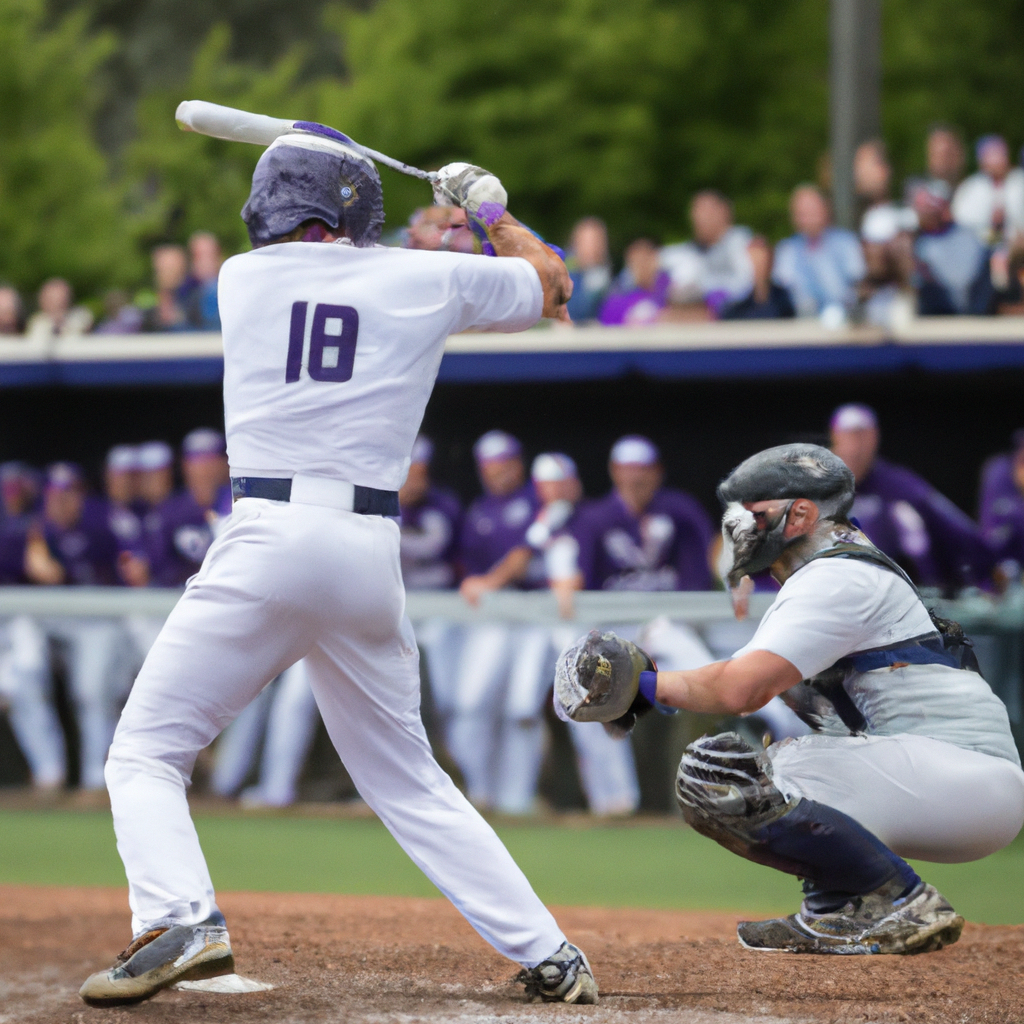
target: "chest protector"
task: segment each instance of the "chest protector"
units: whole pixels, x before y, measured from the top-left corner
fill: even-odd
[[[939,617],[929,609],[929,615],[935,627],[934,632],[899,641],[895,644],[851,653],[810,679],[806,679],[781,695],[783,699],[801,719],[813,729],[819,730],[825,720],[838,717],[852,735],[864,734],[868,723],[846,689],[851,677],[878,669],[913,664],[934,664],[981,673],[971,643],[958,622]],[[840,543],[815,554],[808,561],[825,558],[848,558],[869,562],[895,574],[905,581],[924,603],[919,591],[902,568],[878,548],[852,543]]]

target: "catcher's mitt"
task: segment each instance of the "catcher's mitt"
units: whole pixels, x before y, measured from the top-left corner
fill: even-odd
[[[641,648],[611,632],[593,630],[566,649],[558,658],[554,688],[554,703],[556,712],[564,721],[601,721],[612,735],[625,736],[631,731],[638,717],[651,709],[654,705],[639,692],[639,678],[642,671],[656,671],[656,664]]]

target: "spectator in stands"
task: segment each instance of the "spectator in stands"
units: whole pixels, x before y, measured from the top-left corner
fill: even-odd
[[[161,332],[193,330],[181,301],[181,290],[186,281],[188,272],[188,259],[185,249],[180,245],[166,244],[154,247],[151,257],[156,293],[156,303],[145,312],[142,327],[144,331]]]
[[[412,215],[401,241],[401,247],[429,251],[452,251],[471,253],[475,251],[474,240],[463,210],[457,207],[435,206],[417,209]]]
[[[8,285],[0,285],[0,336],[21,334],[24,328],[23,305],[19,294],[16,289]]]
[[[773,252],[764,236],[756,235],[748,242],[747,251],[753,274],[753,285],[751,291],[740,299],[725,306],[721,312],[721,319],[758,319],[791,318],[796,315],[792,300],[787,289],[772,280]]]
[[[862,239],[867,243],[882,244],[889,242],[901,233],[912,233],[917,227],[916,215],[911,207],[893,203],[891,196],[891,185],[892,171],[885,146],[881,140],[876,139],[863,143],[857,147],[854,159],[854,181],[856,193],[864,205],[860,231]]]
[[[947,498],[917,475],[878,456],[880,433],[875,412],[865,405],[849,404],[836,409],[830,422],[831,448],[854,473],[857,495],[853,512],[870,538],[884,551],[899,562],[921,585],[939,587],[948,592],[986,581],[994,560],[976,524]]]
[[[1019,238],[1005,256],[1005,269],[1002,273],[1002,278],[993,296],[995,311],[1001,315],[1024,316],[1024,238]],[[991,263],[993,284],[995,284],[997,273],[995,263],[998,254],[993,254]]]
[[[1024,430],[1017,430],[1013,436],[1013,450],[988,459],[982,469],[979,503],[979,518],[983,535],[1000,560],[999,573],[1004,583],[1021,583],[1024,564]]]
[[[950,211],[947,188],[943,182],[919,183],[913,194],[913,204],[919,220],[919,228],[914,243],[915,268],[913,281],[918,297],[918,312],[923,315],[984,314],[989,310],[992,294],[987,252],[975,233],[967,228],[953,222]]]
[[[949,126],[939,124],[932,127],[928,134],[926,144],[926,165],[928,178],[933,181],[944,181],[952,194],[962,179],[966,158],[962,138],[957,130]]]
[[[1002,136],[993,134],[984,136],[977,142],[976,155],[979,170],[959,185],[952,199],[952,215],[956,223],[973,231],[984,246],[991,246],[1012,238],[1024,230],[1024,168],[1012,168],[1008,146]]]
[[[92,325],[93,317],[90,311],[83,306],[73,306],[73,292],[70,284],[64,278],[51,278],[42,285],[38,294],[38,311],[29,319],[26,331],[27,336],[34,340],[48,340],[60,336],[77,336],[87,333]]]
[[[857,303],[857,287],[867,272],[856,234],[830,225],[830,212],[827,202],[819,189],[812,185],[801,185],[794,190],[790,204],[790,212],[796,234],[781,241],[776,248],[774,278],[777,283],[788,289],[799,316],[819,316],[828,326],[841,326]]]
[[[598,318],[602,324],[611,325],[642,326],[657,322],[668,303],[670,280],[669,274],[659,268],[659,254],[657,246],[650,239],[642,238],[634,241],[626,249],[625,260],[628,277],[633,283],[632,288],[620,292],[614,291],[605,299]]]
[[[95,329],[95,334],[135,334],[142,330],[144,316],[142,311],[133,304],[128,293],[122,289],[111,289],[106,292],[103,299],[104,311],[104,318]]]
[[[223,261],[222,247],[214,234],[204,231],[197,231],[190,236],[188,246],[190,265],[190,274],[182,286],[180,298],[188,322],[196,331],[219,331],[221,326],[217,298],[217,286],[219,271]]]
[[[609,471],[614,489],[604,498],[590,503],[577,514],[574,532],[579,545],[579,568],[587,589],[654,591],[709,589],[712,585],[708,561],[709,546],[716,533],[704,508],[691,495],[663,487],[664,473],[657,447],[647,438],[631,434],[617,441],[610,452]]]
[[[751,231],[747,228],[734,225],[732,206],[728,199],[718,191],[708,189],[697,193],[692,200],[690,213],[694,236],[693,242],[666,246],[660,253],[661,266],[671,277],[670,297],[673,307],[685,307],[702,303],[706,310],[716,317],[725,306],[739,300],[749,293],[753,283],[753,270],[748,253]]]
[[[584,322],[596,319],[611,285],[611,268],[607,229],[604,221],[596,217],[588,217],[581,220],[574,226],[566,261],[574,287],[572,295],[567,304],[568,312],[574,322]]]

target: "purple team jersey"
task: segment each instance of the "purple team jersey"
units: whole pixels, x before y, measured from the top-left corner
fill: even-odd
[[[464,519],[460,547],[460,558],[465,575],[480,575],[488,572],[514,548],[525,545],[525,535],[540,506],[531,483],[507,496],[501,497],[485,495],[472,503]]]
[[[420,505],[402,508],[400,521],[401,539],[400,543],[402,573],[406,589],[446,589],[454,587],[457,581],[456,556],[458,548],[461,516],[461,508],[457,497],[448,490],[431,486]]]
[[[207,517],[208,510],[200,507],[190,492],[186,490],[170,496],[146,517],[147,551],[150,563],[151,586],[180,588],[200,567],[213,538],[212,529]]]
[[[930,554],[934,562],[936,583],[948,589],[983,583],[991,570],[994,560],[992,551],[985,542],[977,525],[946,497],[911,471],[877,457],[870,471],[857,487],[857,498],[873,496],[890,503],[905,502],[914,508],[923,521],[930,541]]]
[[[923,519],[914,506],[905,500],[890,501],[877,495],[858,493],[850,513],[861,529],[877,547],[896,561],[918,585],[929,587],[941,586],[942,578],[933,556],[931,539]]]
[[[83,513],[78,523],[66,530],[49,521],[43,522],[43,532],[50,551],[63,567],[68,585],[113,585],[121,583],[115,567],[119,548],[118,541],[110,527],[108,502],[88,495],[84,500]]]
[[[639,518],[633,515],[616,492],[582,506],[574,519],[573,531],[579,544],[579,567],[584,577],[586,589],[653,591],[710,589],[713,584],[708,562],[708,548],[714,534],[712,523],[703,507],[692,496],[670,489],[660,489]]]
[[[1024,565],[1024,496],[1014,480],[1014,455],[999,455],[987,461],[982,470],[979,510],[980,524],[985,539],[1001,559],[1013,559]]]
[[[8,516],[0,514],[0,585],[23,584],[29,582],[24,572],[24,563],[28,530],[34,518],[30,515]]]

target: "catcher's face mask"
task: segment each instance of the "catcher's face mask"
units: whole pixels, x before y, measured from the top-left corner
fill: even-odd
[[[736,587],[744,575],[750,575],[768,568],[777,560],[791,541],[784,536],[789,511],[793,504],[791,500],[778,502],[761,511],[751,511],[739,502],[729,502],[723,517],[722,527],[724,548],[725,578],[730,587]]]

